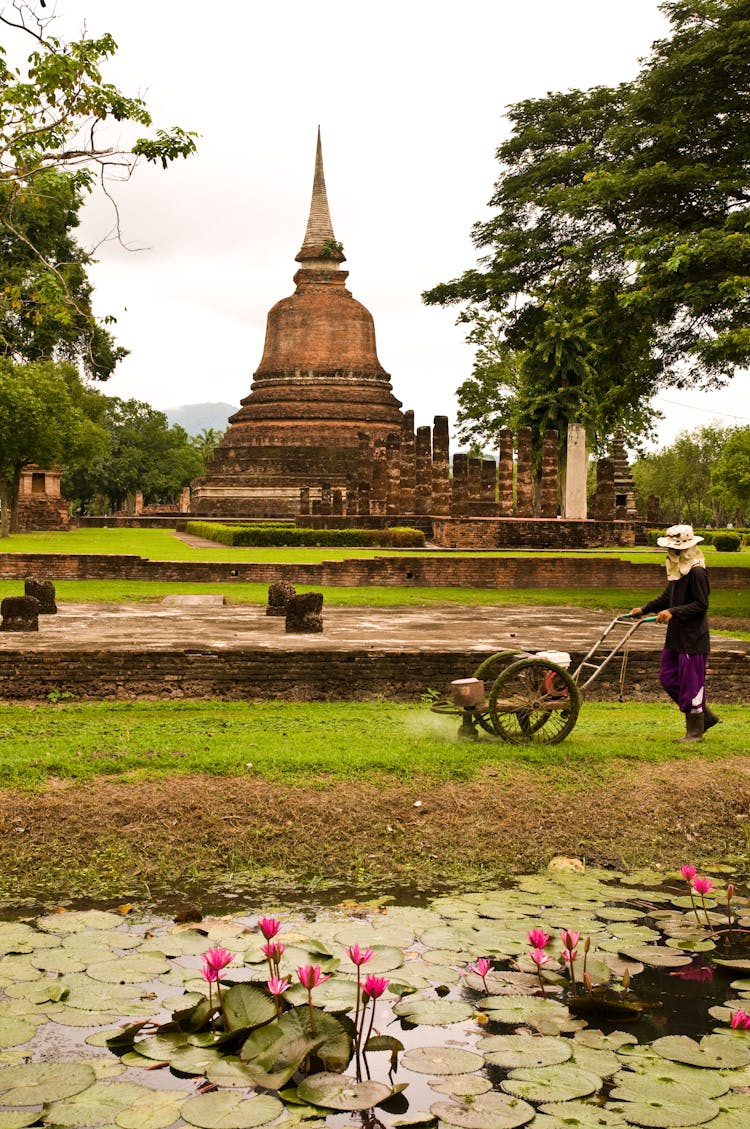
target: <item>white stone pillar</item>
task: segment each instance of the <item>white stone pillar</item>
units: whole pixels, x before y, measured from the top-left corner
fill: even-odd
[[[587,518],[587,473],[588,469],[585,428],[579,424],[569,424],[567,436],[567,456],[565,502],[565,517],[569,520],[583,520]]]

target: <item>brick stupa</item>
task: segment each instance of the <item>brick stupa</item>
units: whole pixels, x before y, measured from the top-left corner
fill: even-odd
[[[345,492],[356,478],[362,443],[366,434],[371,445],[402,428],[403,417],[388,376],[377,357],[373,316],[344,286],[349,273],[339,268],[345,257],[333,231],[327,199],[319,132],[311,206],[303,244],[296,258],[299,268],[294,276],[296,291],[276,304],[268,314],[264,351],[250,390],[215,453],[206,475],[193,484],[192,513],[218,516],[290,516],[299,514],[301,491],[309,491],[311,500],[320,496],[322,487]]]

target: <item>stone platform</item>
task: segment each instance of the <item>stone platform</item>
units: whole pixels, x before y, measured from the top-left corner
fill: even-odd
[[[0,635],[0,697],[9,700],[45,700],[49,694],[71,693],[76,699],[195,698],[256,699],[351,699],[381,697],[412,700],[428,689],[445,690],[451,679],[472,674],[484,657],[504,649],[569,651],[575,665],[611,620],[606,613],[576,608],[502,607],[355,608],[323,607],[324,634],[286,635],[283,620],[265,616],[264,606],[221,605],[214,598],[146,605],[102,605],[61,603],[57,617],[41,617],[39,633]],[[715,701],[742,702],[749,697],[750,643],[717,638],[711,659],[710,692]],[[663,697],[658,682],[658,661],[665,629],[645,623],[632,639],[627,663],[626,696],[644,699]],[[618,658],[587,696],[606,699],[619,697],[621,664]]]

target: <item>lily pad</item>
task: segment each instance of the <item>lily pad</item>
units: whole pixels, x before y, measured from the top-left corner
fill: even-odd
[[[443,1123],[463,1129],[515,1129],[531,1122],[534,1117],[534,1110],[531,1105],[497,1092],[492,1092],[479,1095],[466,1103],[438,1102],[430,1106],[430,1112]]]
[[[406,1068],[418,1073],[437,1075],[467,1074],[481,1069],[484,1064],[483,1055],[461,1048],[446,1046],[414,1048],[403,1054],[401,1061]]]
[[[188,1124],[204,1129],[253,1129],[276,1119],[284,1108],[281,1102],[271,1096],[263,1095],[254,1096],[246,1099],[230,1091],[216,1091],[218,1092],[195,1096],[185,1101],[180,1110],[180,1115]]]
[[[370,1108],[387,1099],[392,1093],[391,1088],[382,1083],[374,1081],[359,1082],[354,1078],[343,1074],[327,1073],[318,1073],[305,1078],[297,1087],[298,1095],[311,1104],[330,1109],[345,1111],[356,1111]]]
[[[700,1067],[711,1068],[737,1068],[750,1064],[750,1047],[725,1035],[710,1035],[705,1037],[698,1043],[687,1036],[668,1036],[655,1040],[652,1044],[652,1049],[664,1058]]]
[[[7,1048],[22,1045],[32,1038],[36,1031],[36,1025],[24,1019],[4,1017],[0,1023],[0,1048]]]
[[[483,1075],[471,1073],[470,1074],[454,1075],[433,1080],[428,1083],[431,1089],[439,1093],[455,1097],[473,1097],[487,1092],[492,1089],[492,1082]]]
[[[489,1063],[508,1069],[557,1065],[571,1059],[572,1049],[572,1040],[548,1036],[516,1035],[494,1035],[481,1040],[477,1047]]]
[[[33,1105],[63,1100],[83,1091],[96,1082],[96,1074],[92,1067],[79,1063],[31,1063],[0,1070],[0,1103],[10,1107]]]
[[[67,1126],[73,1129],[85,1129],[111,1123],[118,1113],[144,1094],[144,1087],[133,1083],[124,1082],[120,1083],[97,1082],[83,1092],[66,1101],[52,1103],[45,1112],[45,1120],[55,1126]]]
[[[181,1107],[187,1098],[184,1090],[149,1090],[116,1115],[115,1122],[119,1129],[166,1129],[179,1119]]]
[[[503,1090],[520,1098],[535,1102],[552,1101],[562,1102],[592,1094],[599,1090],[602,1084],[602,1077],[566,1063],[547,1067],[516,1069],[501,1083]]]
[[[36,924],[40,929],[54,933],[71,933],[86,930],[117,930],[122,924],[122,918],[108,911],[92,910],[85,911],[74,911],[50,914],[37,919]]]
[[[473,1010],[470,1005],[462,1001],[443,999],[436,1000],[419,996],[412,996],[402,1000],[394,1006],[393,1010],[396,1015],[415,1025],[447,1026],[451,1024],[464,1021],[472,1016]]]
[[[627,1129],[627,1123],[619,1114],[604,1109],[600,1106],[579,1101],[547,1103],[539,1107],[540,1112],[551,1117],[559,1119],[559,1125],[573,1129]]]
[[[142,983],[149,981],[166,972],[170,966],[165,956],[151,952],[130,954],[92,965],[87,970],[87,975],[95,980],[107,983],[119,984]]]
[[[582,1024],[572,1018],[567,1008],[559,1002],[544,998],[517,996],[493,996],[480,1001],[480,1005],[492,1020],[509,1025],[525,1025],[530,1026],[546,1034],[556,1034],[564,1030],[577,1030]]]
[[[674,1094],[661,1100],[610,1103],[606,1108],[620,1114],[628,1123],[650,1129],[672,1129],[672,1127],[693,1127],[712,1121],[720,1111],[716,1103],[688,1091],[679,1091]]]
[[[23,1110],[0,1110],[0,1129],[25,1129],[39,1120],[41,1113],[41,1108],[35,1111]]]

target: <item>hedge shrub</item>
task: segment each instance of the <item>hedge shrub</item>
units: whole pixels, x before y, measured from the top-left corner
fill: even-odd
[[[425,547],[425,534],[420,530],[404,527],[384,529],[343,528],[339,529],[306,529],[283,524],[266,523],[250,526],[231,525],[202,521],[188,521],[186,525],[186,532],[232,547],[272,547],[295,546],[350,547],[366,547],[370,546],[408,548]]]
[[[723,531],[714,533],[713,538],[713,544],[716,550],[722,552],[736,552],[740,550],[742,538],[739,533],[731,531]]]

